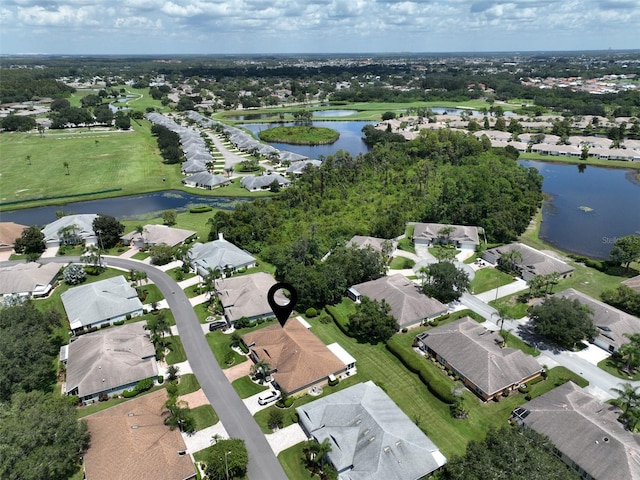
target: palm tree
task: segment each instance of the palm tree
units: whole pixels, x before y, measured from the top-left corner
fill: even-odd
[[[257,379],[262,381],[268,377],[270,370],[270,364],[263,360],[258,360],[251,368],[251,375]]]
[[[69,167],[69,162],[65,161],[64,163],[63,161],[63,165],[66,172],[65,175],[69,175],[70,174]]]
[[[174,365],[170,365],[167,369],[167,380],[171,382],[172,382],[178,379],[179,367]]]
[[[499,264],[506,270],[509,272],[513,272],[516,271],[517,263],[523,260],[523,255],[518,249],[512,249],[507,252],[502,253],[499,260]]]
[[[630,373],[632,369],[635,370],[640,363],[640,334],[632,334],[626,333],[623,335],[631,341],[624,344],[618,349],[618,353],[623,361],[625,361],[624,371]]]
[[[135,232],[141,236],[143,247],[146,247],[146,242],[144,236],[145,229],[144,228],[142,225],[137,225],[135,228]]]
[[[640,399],[640,393],[638,392],[638,388],[629,383],[621,384],[621,388],[612,388],[610,389],[619,396],[613,400],[613,403],[623,409],[623,414],[625,414],[631,409],[637,406],[638,402]]]
[[[81,255],[81,261],[86,263],[91,264],[95,267],[101,266],[101,250],[95,245],[89,245],[84,249],[82,257]]]

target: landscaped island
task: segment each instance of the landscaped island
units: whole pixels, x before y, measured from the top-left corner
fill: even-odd
[[[338,140],[340,133],[332,129],[324,127],[304,126],[290,126],[288,127],[277,127],[262,131],[258,134],[262,141],[300,145],[318,145],[331,144]]]

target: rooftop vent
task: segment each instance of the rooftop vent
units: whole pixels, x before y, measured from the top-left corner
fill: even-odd
[[[132,424],[131,429],[137,429],[139,428],[138,425],[133,425]]]
[[[132,417],[136,415],[133,413],[128,413],[128,417]]]
[[[609,443],[609,441],[610,441],[608,437],[604,437],[603,439],[604,443]]]
[[[373,437],[370,437],[368,441],[371,442],[373,442],[374,441],[376,437],[375,436],[371,436]]]
[[[389,446],[385,446],[383,449],[385,453],[389,453],[391,452],[391,448]]]

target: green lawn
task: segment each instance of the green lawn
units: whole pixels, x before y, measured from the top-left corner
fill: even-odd
[[[225,334],[220,331],[217,331],[206,334],[206,339],[220,367],[224,369],[247,361],[247,357],[236,353],[231,347],[231,336]],[[233,355],[233,363],[229,365],[225,362],[230,351]]]
[[[528,307],[527,303],[522,303],[518,301],[520,293],[516,293],[511,295],[490,301],[489,304],[498,310],[505,318],[519,319],[526,316]]]
[[[303,462],[304,456],[302,449],[304,444],[301,442],[281,452],[278,456],[278,458],[288,478],[298,480],[317,480],[319,477],[312,475],[309,470],[306,469]]]
[[[193,374],[183,374],[185,375],[180,375],[180,379],[178,385],[178,395],[180,396],[184,395],[198,391],[201,387],[195,375]]]
[[[477,294],[491,290],[501,286],[509,284],[513,282],[513,277],[495,268],[484,268],[475,272],[475,278],[471,281],[469,291],[473,294]]]
[[[195,273],[191,272],[186,273],[186,274],[183,272],[181,267],[177,267],[164,272],[166,273],[173,279],[176,281],[181,281],[186,280],[195,276]]]
[[[405,237],[399,240],[398,245],[398,249],[406,251],[415,254],[415,247],[412,240],[413,234],[415,227],[414,225],[407,225],[405,232]]]
[[[168,338],[170,345],[170,352],[166,356],[166,363],[170,365],[185,362],[187,359],[185,351],[179,336],[172,336]]]
[[[631,376],[621,370],[622,367],[624,367],[624,362],[616,361],[613,357],[609,357],[604,359],[597,364],[599,368],[616,377],[626,381],[635,381],[640,380],[640,371],[638,371],[633,375]]]
[[[233,387],[241,398],[244,399],[252,396],[260,392],[268,389],[269,387],[255,383],[247,376],[238,379],[232,382]]]
[[[415,265],[415,261],[411,259],[405,257],[399,256],[394,257],[389,266],[390,269],[398,270],[409,269]]]
[[[203,405],[190,409],[195,419],[196,423],[196,431],[199,431],[214,425],[218,423],[219,419],[215,411],[212,406],[207,404],[208,405]]]
[[[153,284],[148,284],[136,288],[139,298],[144,298],[143,304],[150,305],[154,302],[158,302],[164,299],[164,297],[157,286]]]
[[[508,332],[504,330],[501,333],[501,334],[505,341],[507,347],[521,350],[526,354],[530,355],[535,357],[540,355],[540,351],[534,347],[528,344],[519,338]]]

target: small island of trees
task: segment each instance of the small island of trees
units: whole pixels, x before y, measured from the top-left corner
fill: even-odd
[[[339,139],[339,132],[326,127],[317,127],[305,125],[298,125],[300,126],[276,127],[259,132],[260,139],[267,142],[283,143],[297,145],[319,145],[332,144]]]

